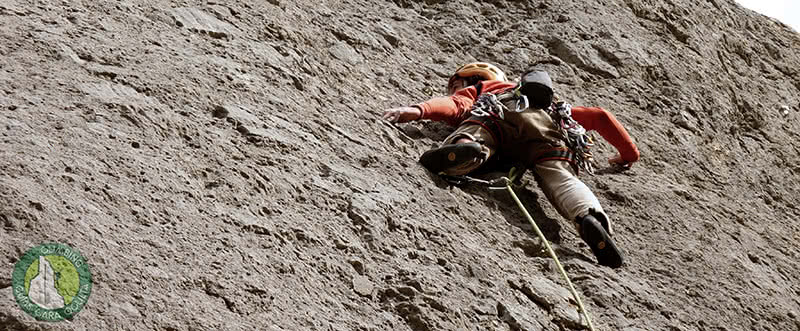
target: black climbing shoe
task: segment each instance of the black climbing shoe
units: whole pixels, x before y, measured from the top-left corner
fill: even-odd
[[[468,142],[470,143],[453,144],[445,145],[441,147],[430,150],[424,153],[420,158],[419,162],[430,171],[437,174],[445,170],[473,160],[481,155],[481,145],[476,142]]]
[[[580,224],[579,228],[580,236],[591,249],[598,261],[598,264],[613,268],[617,268],[621,266],[623,262],[622,256],[611,237],[604,228],[599,220],[590,214],[577,220]]]

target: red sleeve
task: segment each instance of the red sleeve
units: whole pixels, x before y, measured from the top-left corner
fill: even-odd
[[[638,161],[640,155],[638,149],[625,129],[614,116],[614,115],[602,108],[596,107],[572,107],[572,117],[587,130],[595,130],[607,141],[618,150],[623,160],[627,162],[634,162]]]
[[[472,106],[479,96],[479,92],[476,86],[471,86],[458,91],[450,97],[441,97],[432,99],[416,105],[422,112],[420,119],[426,119],[436,121],[443,121],[453,126],[456,126],[469,117],[469,112]],[[501,81],[484,81],[481,85],[481,93],[497,92],[515,86],[515,84]]]

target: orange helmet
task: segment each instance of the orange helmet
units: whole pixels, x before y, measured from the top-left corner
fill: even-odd
[[[453,94],[458,89],[473,85],[484,80],[496,80],[507,81],[506,75],[499,68],[492,64],[483,62],[474,62],[462,66],[456,70],[455,74],[449,79],[447,88],[449,94]],[[456,83],[460,81],[466,83],[466,85],[462,84],[457,86]]]

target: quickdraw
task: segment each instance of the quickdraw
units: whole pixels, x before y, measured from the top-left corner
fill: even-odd
[[[502,119],[504,120],[505,112],[509,111],[518,112],[522,112],[529,107],[527,96],[521,95],[517,98],[516,97],[515,109],[511,110],[501,102],[499,100],[497,95],[489,93],[480,95],[473,105],[471,112],[472,116],[483,117],[492,117]]]
[[[585,170],[590,174],[594,174],[593,156],[590,148],[594,146],[594,142],[585,129],[576,121],[572,118],[571,111],[572,106],[565,102],[557,102],[547,109],[554,123],[559,129],[564,137],[568,147],[573,151],[577,165]]]

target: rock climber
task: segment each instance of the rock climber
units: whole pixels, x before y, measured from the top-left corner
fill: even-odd
[[[510,82],[498,67],[489,63],[475,62],[459,67],[449,80],[447,87],[449,96],[436,98],[411,106],[384,110],[383,118],[389,122],[400,123],[425,119],[445,122],[458,128],[446,138],[441,146],[425,152],[419,162],[433,173],[454,176],[469,174],[495,155],[533,170],[536,181],[551,203],[563,217],[574,222],[580,237],[589,245],[599,264],[615,268],[622,266],[623,258],[612,237],[611,222],[594,194],[577,176],[580,167],[591,171],[591,142],[584,130],[595,130],[619,152],[608,160],[609,164],[627,169],[639,159],[639,152],[628,133],[610,112],[598,107],[573,107],[555,98],[551,78],[546,71],[531,69],[522,76],[519,83]]]

